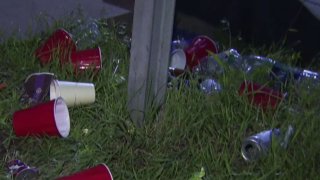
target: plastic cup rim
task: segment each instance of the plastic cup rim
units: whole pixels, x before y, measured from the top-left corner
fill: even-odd
[[[46,72],[40,72],[38,73],[33,73],[27,76],[27,77],[24,82],[26,83],[32,76],[41,75],[50,75],[54,77],[55,77],[54,73]]]
[[[198,38],[204,38],[208,40],[213,44],[215,51],[217,51],[217,52],[211,52],[213,53],[217,53],[218,52],[218,49],[217,45],[214,40],[213,40],[208,36],[204,35],[200,35],[196,37],[195,40]]]
[[[61,137],[65,138],[69,135],[70,129],[70,118],[68,108],[66,103],[65,102],[62,97],[59,97],[55,99],[54,104],[54,119],[56,127]],[[61,132],[61,127],[58,126],[57,120],[58,120],[57,118],[58,114],[57,116],[56,112],[57,114],[56,109],[58,105],[57,103],[59,102],[59,101],[63,103],[64,104],[59,104],[63,106],[64,106],[64,112],[65,117],[63,117],[65,122],[62,124],[67,126],[66,132]]]
[[[187,62],[187,60],[186,55],[183,49],[175,49],[171,54],[170,68],[171,67],[172,67],[176,69],[185,69]],[[172,65],[172,61],[173,59],[172,58],[175,54],[176,56],[176,54],[180,57],[178,58],[183,60],[183,61],[182,63],[184,67],[173,67]],[[176,53],[180,53],[178,54]]]
[[[103,165],[106,169],[111,178],[111,180],[113,180],[113,177],[111,172],[109,168],[105,163],[101,163],[100,165]]]

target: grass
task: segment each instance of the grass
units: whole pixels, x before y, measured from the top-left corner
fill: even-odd
[[[288,100],[282,102],[276,110],[265,112],[250,105],[245,98],[238,95],[237,90],[243,79],[252,79],[266,83],[266,79],[261,79],[267,74],[259,74],[252,77],[248,77],[232,69],[218,79],[224,90],[220,93],[215,93],[209,96],[202,93],[197,89],[197,79],[191,79],[191,87],[182,86],[178,89],[168,89],[165,106],[152,118],[146,120],[144,128],[136,128],[129,118],[126,108],[127,98],[127,81],[119,84],[113,74],[114,66],[113,59],[120,59],[120,65],[118,73],[128,79],[129,51],[117,36],[117,32],[113,26],[105,26],[102,32],[102,37],[98,42],[103,54],[103,68],[97,76],[93,76],[89,73],[79,76],[70,75],[70,69],[61,69],[56,63],[43,67],[33,55],[34,50],[38,47],[42,39],[46,37],[57,27],[73,28],[57,22],[53,28],[48,30],[42,37],[36,36],[26,40],[19,40],[12,37],[0,45],[0,70],[1,80],[5,80],[8,85],[6,89],[0,91],[0,130],[2,143],[6,150],[1,154],[0,169],[0,179],[10,179],[5,168],[6,162],[13,159],[19,159],[30,165],[40,169],[40,179],[52,179],[73,173],[100,163],[106,163],[110,168],[115,179],[199,179],[199,174],[203,168],[205,174],[202,179],[317,179],[319,175],[318,171],[320,167],[319,114],[319,88],[315,86],[312,90],[290,86]],[[28,75],[37,72],[51,72],[57,75],[59,80],[93,82],[96,87],[96,102],[91,105],[69,108],[71,120],[71,133],[66,139],[48,137],[36,138],[32,137],[20,138],[16,137],[12,129],[12,114],[16,111],[27,107],[19,104],[19,98],[22,92],[23,81]],[[244,138],[264,130],[276,127],[284,130],[290,124],[294,125],[296,131],[287,150],[282,149],[276,145],[269,151],[268,155],[256,162],[249,163],[244,161],[240,153],[241,143]],[[287,51],[284,47],[275,46],[265,49],[248,47],[241,52],[252,53],[257,52],[285,62],[295,62],[299,56],[295,52]],[[294,107],[295,111],[289,110]]]

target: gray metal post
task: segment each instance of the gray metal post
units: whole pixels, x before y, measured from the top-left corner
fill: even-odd
[[[175,0],[135,0],[133,24],[131,53],[130,62],[128,90],[128,108],[131,117],[138,127],[142,126],[146,116],[145,115],[154,106],[160,106],[164,103],[167,84],[167,77],[169,60],[170,46],[171,42],[174,16]]]

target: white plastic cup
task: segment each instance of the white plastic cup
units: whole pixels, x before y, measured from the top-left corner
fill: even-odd
[[[69,107],[74,106],[81,105],[90,104],[95,102],[95,89],[94,84],[90,83],[71,82],[67,81],[63,81],[53,80],[50,85],[50,100],[55,99],[61,96]]]
[[[178,69],[185,69],[186,65],[186,57],[185,53],[183,49],[178,49],[174,50],[171,54],[171,60],[170,67]]]

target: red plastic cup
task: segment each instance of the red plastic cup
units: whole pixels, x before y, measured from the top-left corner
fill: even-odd
[[[108,167],[104,164],[100,164],[96,166],[76,173],[69,176],[61,177],[56,180],[113,180],[113,178],[111,172]]]
[[[246,95],[248,98],[250,102],[251,102],[256,106],[260,107],[265,110],[269,108],[275,109],[280,102],[284,99],[285,95],[280,92],[270,88],[261,85],[256,83],[248,82],[243,82],[240,87],[239,90],[239,95]]]
[[[76,70],[80,70],[80,71],[89,69],[99,71],[102,67],[102,59],[101,50],[99,46],[98,48],[90,49],[74,52],[71,53],[71,62]]]
[[[56,99],[42,104],[39,104],[33,107],[15,112],[13,115],[13,128],[16,136],[59,136],[64,138],[68,136],[70,131],[70,121],[68,109],[66,104],[63,99],[60,97]]]
[[[194,66],[198,65],[201,61],[203,59],[209,55],[209,52],[216,53],[218,52],[218,48],[216,44],[213,40],[206,36],[199,36],[195,38],[194,38],[190,46],[185,50],[186,58],[186,63],[188,67],[192,70]]]
[[[65,30],[63,29],[58,29],[37,49],[36,49],[35,53],[36,57],[40,60],[41,64],[46,64],[52,61],[53,58],[55,54],[56,53],[59,59],[62,61],[68,60],[71,53],[71,52],[76,51],[76,46],[72,39],[71,35]]]

